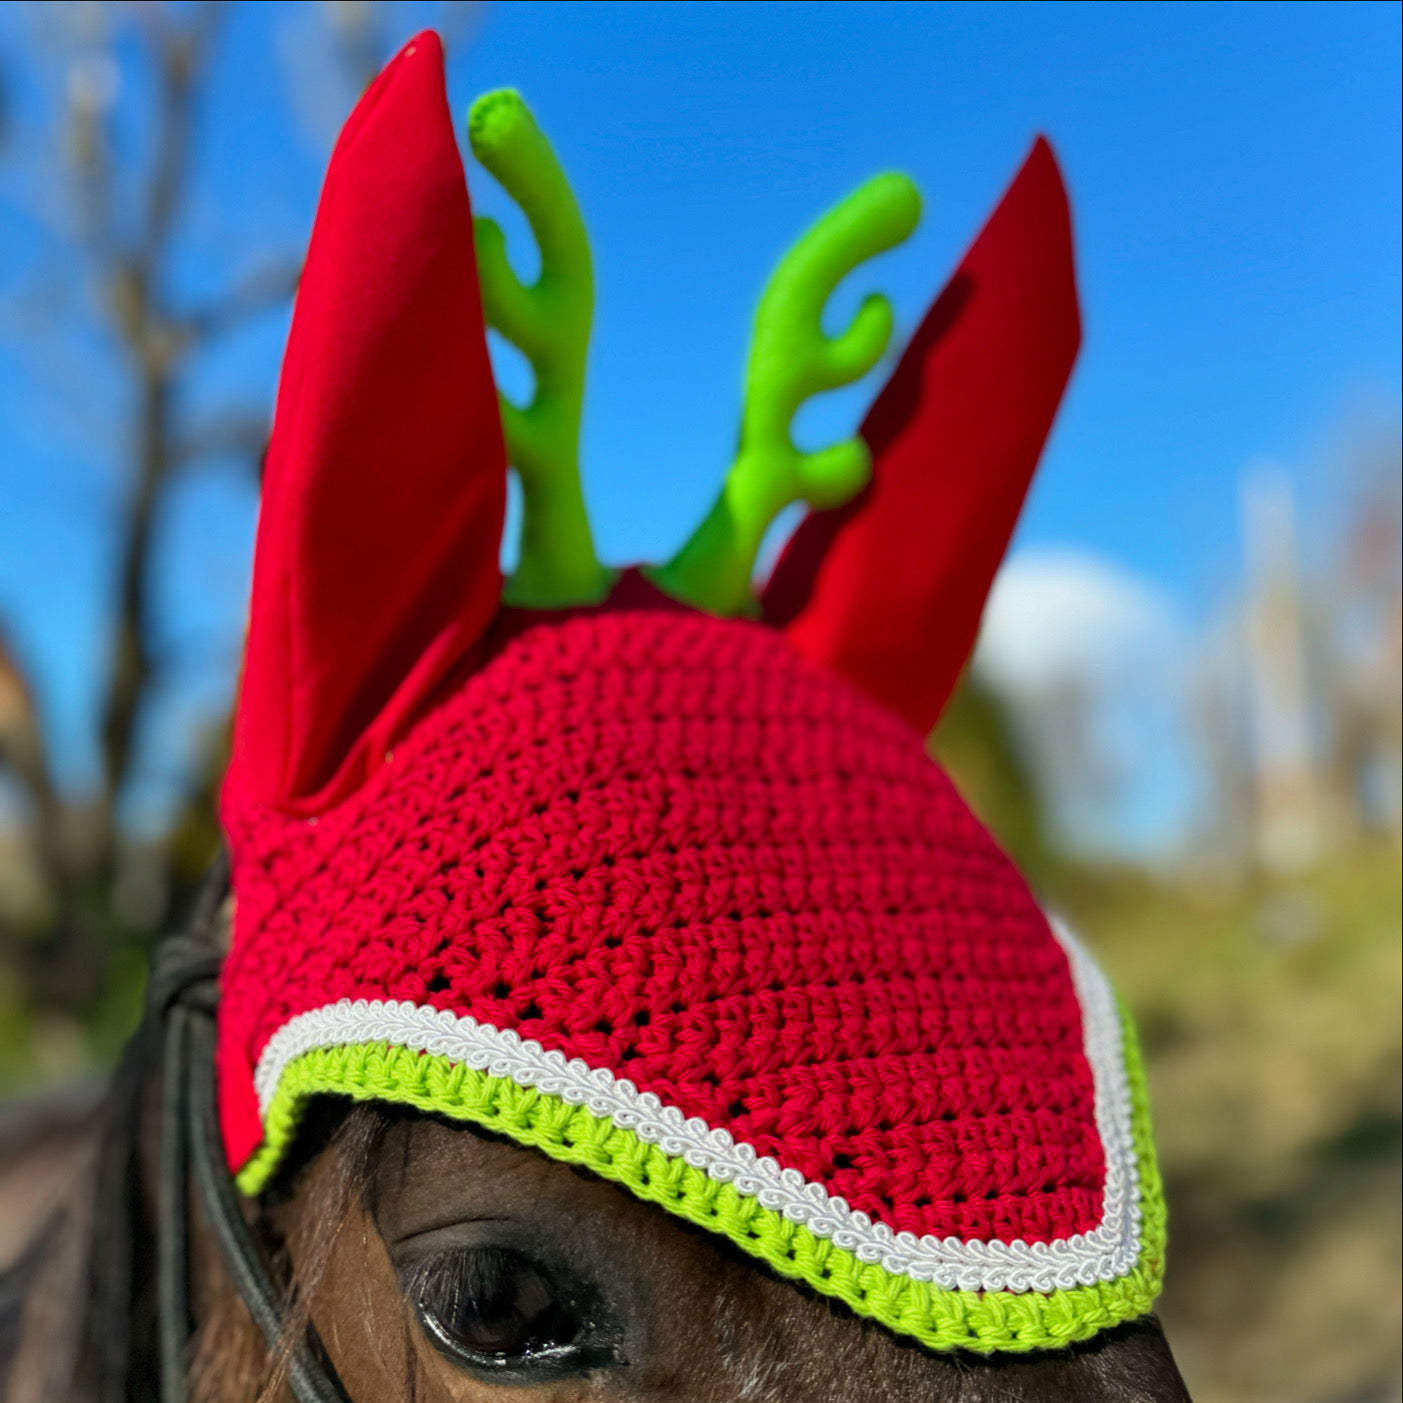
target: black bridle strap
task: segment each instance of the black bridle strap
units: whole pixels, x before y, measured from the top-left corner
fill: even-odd
[[[247,1224],[225,1162],[218,1117],[214,1066],[218,955],[199,920],[193,935],[168,938],[158,950],[148,992],[148,1007],[164,1026],[157,1219],[157,1300],[161,1403],[186,1403],[191,1333],[189,1227],[191,1172],[201,1205],[232,1281],[272,1353],[284,1343],[283,1294],[272,1279]],[[311,1326],[289,1354],[287,1382],[298,1403],[351,1403]]]
[[[187,1068],[190,1156],[195,1182],[226,1267],[271,1352],[282,1346],[284,1330],[282,1295],[269,1274],[246,1223],[225,1162],[217,1116],[214,1069],[215,1036],[213,1019],[196,1013],[188,1020],[187,1043],[191,1056]],[[288,1383],[298,1403],[351,1403],[333,1367],[319,1348],[309,1326],[308,1338],[292,1348],[288,1364]]]
[[[157,1220],[158,1353],[161,1403],[185,1403],[189,1346],[192,1330],[189,1297],[188,1195],[185,1084],[188,1010],[178,1004],[168,1009],[163,1031],[162,1079]]]
[[[206,917],[192,923],[192,934],[167,937],[156,950],[147,991],[147,1017],[161,1038],[161,1091],[156,1218],[157,1291],[157,1354],[161,1403],[186,1403],[188,1356],[193,1324],[189,1300],[189,1081],[191,1021],[201,1013],[211,1019],[218,999],[217,980],[221,957],[210,936],[211,921]],[[214,906],[215,892],[227,883],[224,872],[211,873],[201,906]]]

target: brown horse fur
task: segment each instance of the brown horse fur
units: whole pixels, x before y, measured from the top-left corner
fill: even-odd
[[[299,1333],[309,1316],[356,1403],[528,1403],[622,1403],[631,1399],[693,1403],[1179,1403],[1188,1397],[1157,1322],[1148,1317],[1074,1349],[997,1360],[933,1354],[783,1280],[711,1237],[589,1175],[512,1144],[427,1117],[327,1103],[309,1119],[286,1174],[248,1213],[270,1259],[291,1283],[289,1321]],[[8,1360],[0,1357],[8,1403],[129,1403],[154,1397],[151,1213],[157,1076],[148,1059],[129,1058],[125,1101],[70,1201],[21,1264],[27,1288]],[[617,1364],[537,1386],[493,1383],[468,1374],[431,1344],[411,1300],[416,1265],[459,1246],[500,1241],[527,1258],[564,1262],[595,1289],[617,1327]],[[197,1403],[272,1403],[287,1399],[280,1360],[267,1352],[194,1212],[192,1398]],[[101,1231],[94,1218],[113,1202],[114,1163],[126,1153],[133,1229],[126,1239]],[[124,1254],[130,1286],[125,1295],[128,1356],[119,1371],[109,1335]],[[124,1150],[120,1129],[125,1116],[132,1134]],[[151,1068],[133,1083],[130,1067]]]

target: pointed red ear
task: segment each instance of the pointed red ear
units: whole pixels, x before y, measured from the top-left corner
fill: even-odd
[[[784,628],[801,652],[832,667],[902,714],[923,733],[934,725],[972,648],[985,599],[1008,541],[1078,351],[1080,334],[1067,197],[1051,148],[1040,137],[1004,198],[929,312],[860,429],[875,460],[870,486],[847,507],[808,515],[782,554],[761,599],[765,621]]]
[[[249,630],[227,789],[295,812],[316,813],[362,783],[449,672],[462,665],[494,616],[500,596],[499,547],[505,500],[505,456],[478,292],[470,205],[447,105],[440,41],[427,32],[410,41],[363,96],[340,134],[327,175],[293,316],[266,468],[254,566]]]

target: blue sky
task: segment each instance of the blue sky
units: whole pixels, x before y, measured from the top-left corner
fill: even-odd
[[[487,87],[519,87],[553,141],[580,197],[595,248],[597,303],[584,447],[587,496],[603,554],[616,561],[664,556],[702,515],[729,460],[750,311],[772,263],[815,216],[877,169],[904,168],[923,187],[927,214],[916,236],[840,289],[834,319],[873,286],[893,297],[900,337],[914,325],[1040,130],[1054,142],[1072,194],[1086,333],[1085,348],[1016,540],[1019,552],[1082,550],[1146,581],[1194,628],[1236,577],[1238,476],[1250,461],[1273,457],[1298,478],[1308,509],[1331,490],[1315,466],[1335,424],[1362,400],[1394,412],[1400,395],[1400,7],[1395,4],[890,5],[494,5],[452,52],[448,86],[457,113]],[[21,147],[42,116],[42,64],[11,11],[0,19],[0,70],[10,79],[12,120],[0,157],[0,619],[34,674],[70,783],[92,774],[91,720],[111,559],[105,528],[119,493],[112,434],[124,394],[95,343],[68,336],[41,355],[32,329],[8,309],[46,269],[36,228],[12,203],[36,184]],[[200,178],[184,226],[177,292],[192,300],[274,251],[304,244],[335,120],[349,103],[326,63],[320,18],[309,5],[235,6],[199,131]],[[176,492],[158,570],[181,680],[152,724],[172,732],[228,692],[255,508],[246,473],[218,463]],[[258,325],[199,369],[192,403],[271,404],[285,319]],[[871,381],[806,410],[800,435],[816,442],[849,432],[875,388]],[[504,199],[479,170],[468,171],[478,208],[504,214]],[[393,22],[407,34],[433,7],[404,4]],[[139,111],[142,75],[134,72],[121,99]],[[78,394],[58,360],[84,366]]]

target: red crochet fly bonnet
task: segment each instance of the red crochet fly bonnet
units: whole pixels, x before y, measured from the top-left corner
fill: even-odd
[[[327,174],[285,355],[257,538],[247,652],[222,807],[237,903],[218,1022],[221,1119],[230,1166],[249,1195],[274,1175],[310,1098],[327,1094],[408,1105],[493,1131],[603,1177],[927,1347],[1003,1351],[1062,1346],[1149,1311],[1163,1275],[1164,1217],[1132,1031],[1099,970],[1070,935],[1050,919],[923,746],[959,672],[1080,343],[1068,209],[1053,153],[1041,139],[906,349],[854,439],[811,454],[794,448],[789,426],[802,400],[865,374],[890,340],[891,308],[874,295],[834,338],[819,327],[825,301],[841,277],[915,228],[920,200],[905,176],[880,174],[828,213],[787,254],[766,288],[755,320],[737,454],[712,513],[669,564],[613,572],[594,557],[576,457],[593,287],[584,225],[556,158],[515,92],[481,98],[468,120],[472,150],[527,214],[541,253],[540,279],[524,287],[511,272],[498,226],[473,217],[448,110],[439,41],[426,33],[395,57],[346,122]],[[518,346],[536,371],[530,406],[498,400],[483,326]],[[757,599],[750,589],[757,550],[774,514],[796,499],[811,508]],[[520,566],[504,586],[498,563],[509,464],[524,494]]]

